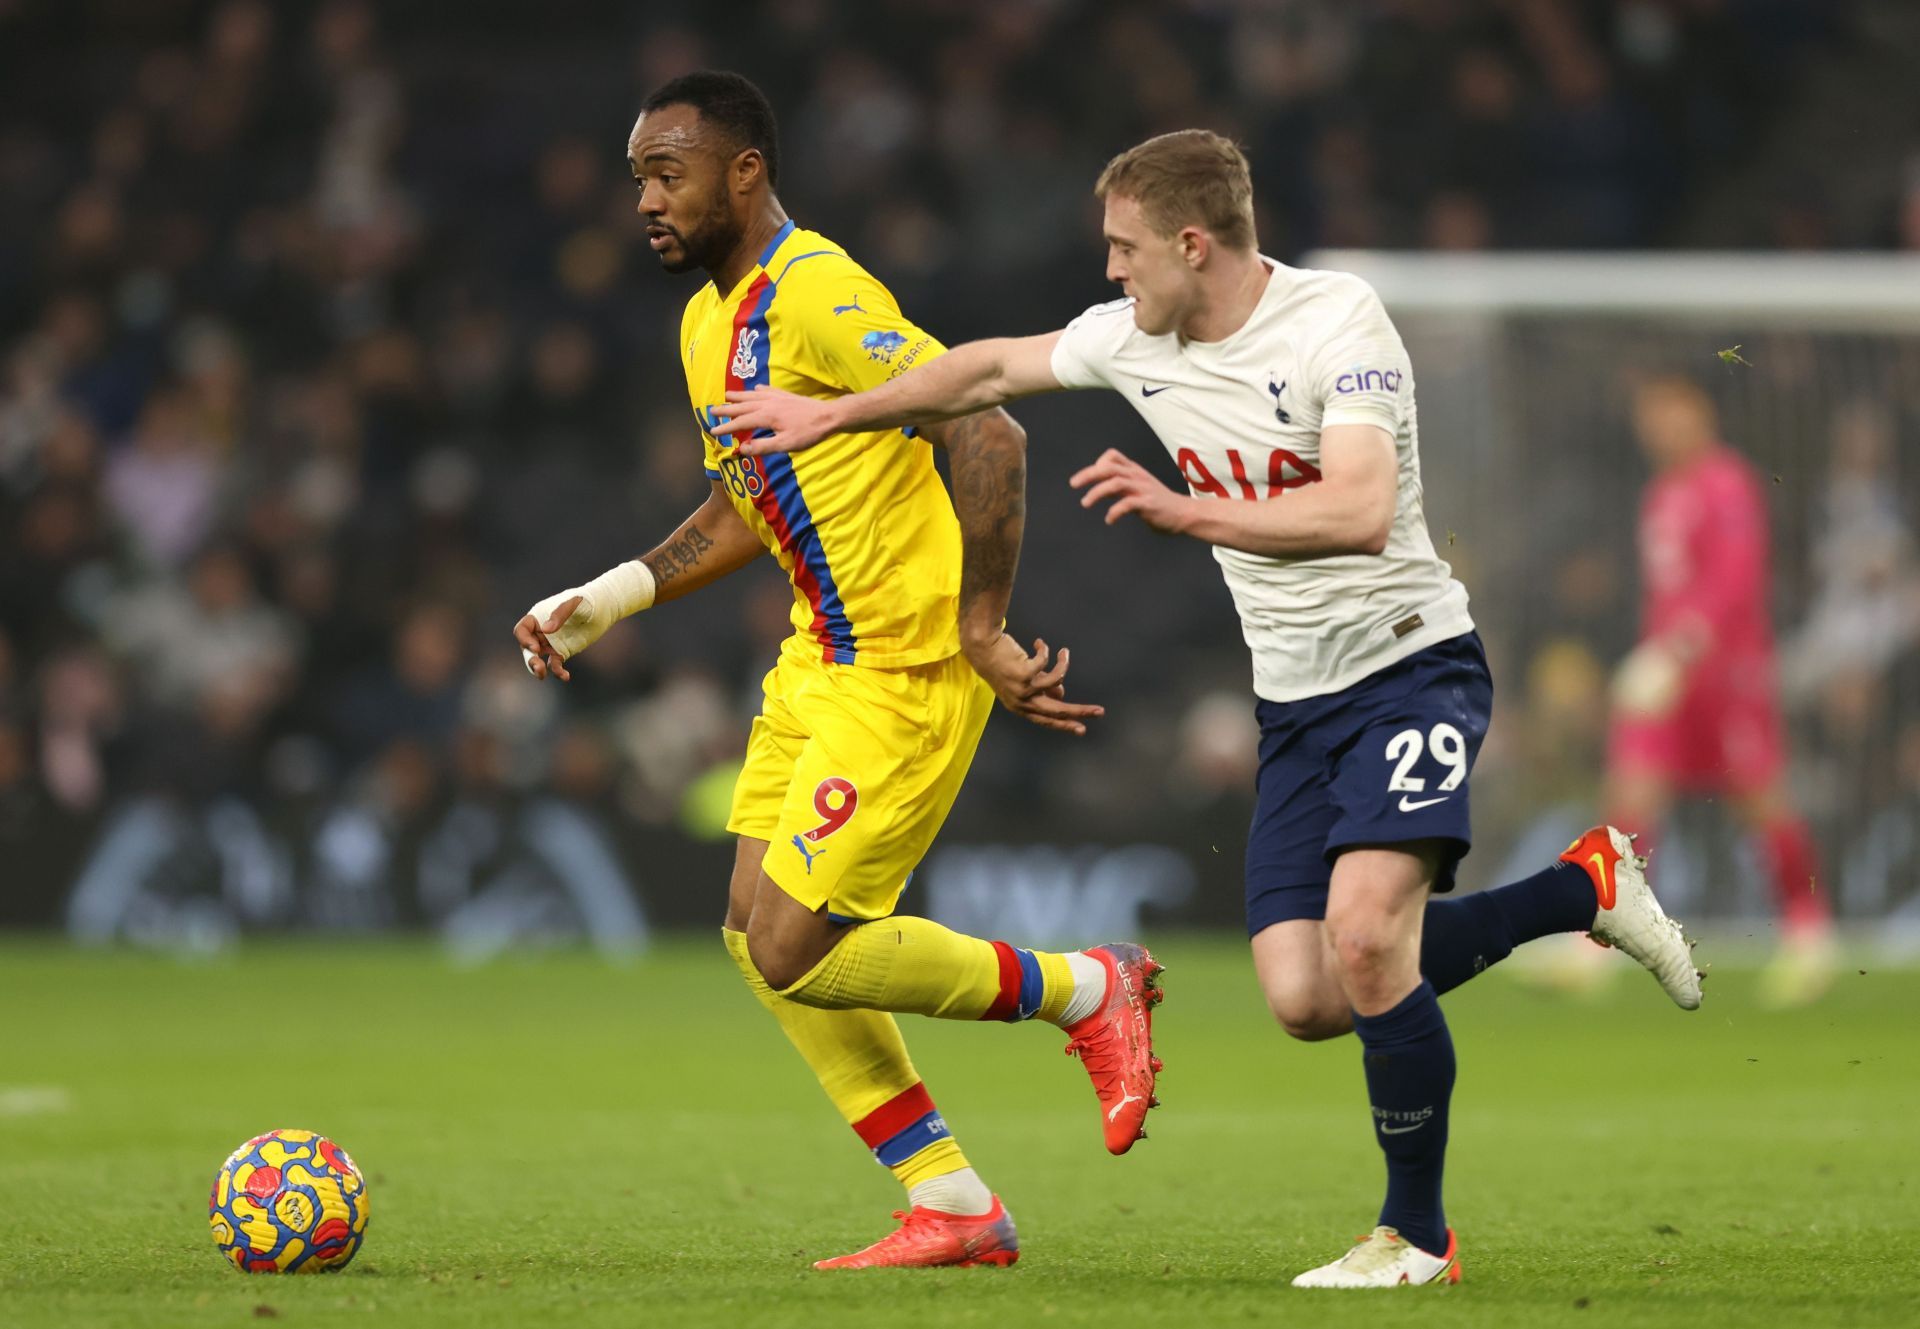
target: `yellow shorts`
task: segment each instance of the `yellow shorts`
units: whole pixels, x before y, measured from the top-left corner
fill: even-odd
[[[910,874],[926,854],[956,799],[993,707],[994,694],[960,654],[929,664],[887,670],[837,665],[785,652],[764,681],[765,706],[752,727],[744,766],[735,788],[728,831],[770,842],[762,870],[784,891],[810,909],[862,921],[891,915]]]

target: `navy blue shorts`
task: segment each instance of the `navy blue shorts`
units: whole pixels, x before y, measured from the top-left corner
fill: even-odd
[[[1261,700],[1256,709],[1261,731],[1256,809],[1249,833],[1245,877],[1249,936],[1279,921],[1325,918],[1332,863],[1345,848],[1435,839],[1447,841],[1434,891],[1451,891],[1456,867],[1471,847],[1468,778],[1488,727],[1492,698],[1491,677],[1478,633],[1470,632],[1416,653],[1340,692],[1283,703]]]

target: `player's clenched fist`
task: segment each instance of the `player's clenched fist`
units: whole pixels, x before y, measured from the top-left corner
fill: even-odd
[[[656,590],[655,577],[644,562],[637,560],[622,564],[578,587],[570,588],[535,603],[515,625],[514,636],[521,648],[526,668],[537,678],[544,679],[551,674],[565,682],[571,678],[564,662],[599,639],[614,623],[653,604]]]

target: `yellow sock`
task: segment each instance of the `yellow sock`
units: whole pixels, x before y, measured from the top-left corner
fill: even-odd
[[[725,945],[750,989],[775,1018],[841,1114],[878,1158],[906,1188],[970,1166],[940,1115],[911,1063],[895,1019],[884,1011],[868,1009],[820,1009],[787,1000],[769,986],[749,959],[744,933],[723,928]]]
[[[926,919],[898,916],[852,927],[817,966],[782,994],[797,1003],[829,1009],[860,1008],[921,1014],[938,1018],[1018,1020],[1036,1017],[1057,1024],[1073,996],[1075,980],[1066,955],[1026,950],[959,934]]]

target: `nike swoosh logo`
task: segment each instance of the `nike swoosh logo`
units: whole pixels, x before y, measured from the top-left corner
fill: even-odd
[[[1140,1096],[1132,1095],[1123,1088],[1123,1098],[1110,1109],[1107,1116],[1109,1122],[1115,1120],[1119,1112],[1130,1103],[1136,1101],[1141,1101]]]
[[[1596,850],[1588,859],[1593,868],[1597,883],[1597,893],[1601,910],[1609,910],[1614,907],[1616,892],[1613,877],[1608,873],[1604,856]]]
[[[1166,385],[1156,388],[1149,389],[1144,383],[1141,386],[1141,395],[1145,398],[1149,398],[1165,391],[1176,385]]]
[[[1395,1135],[1414,1132],[1428,1124],[1424,1120],[1408,1126],[1396,1127],[1382,1123],[1378,1128],[1381,1134]]]
[[[1403,813],[1410,812],[1448,801],[1449,796],[1443,796],[1426,800],[1414,801],[1403,795],[1399,803],[1399,808]]]

